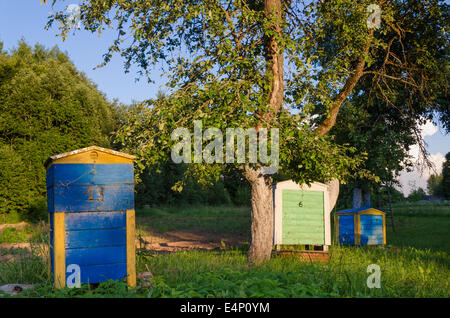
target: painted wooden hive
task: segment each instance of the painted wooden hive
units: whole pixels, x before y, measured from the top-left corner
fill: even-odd
[[[309,186],[305,185],[300,185],[290,180],[276,183],[273,190],[274,200],[274,236],[273,241],[274,245],[308,245],[321,246],[326,251],[331,243],[331,237],[330,214],[336,202],[339,190],[339,183],[336,179],[336,184],[327,184],[315,182]]]
[[[134,173],[133,164],[134,156],[95,146],[89,147],[50,157],[45,164],[47,171],[47,196],[50,227],[50,266],[56,287],[60,288],[72,285],[74,272],[78,271],[78,283],[97,283],[110,279],[119,280],[125,278],[130,286],[135,286],[136,279],[135,268],[135,223],[134,200]],[[69,285],[69,276],[72,281]]]
[[[386,244],[385,212],[369,207],[359,207],[361,208],[342,210],[335,213],[335,231],[338,242],[342,245],[381,245]]]

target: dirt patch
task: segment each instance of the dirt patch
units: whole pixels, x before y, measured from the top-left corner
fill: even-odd
[[[40,256],[44,258],[48,257],[48,247],[46,244],[38,243],[0,243],[0,262],[4,261],[19,260],[23,258],[29,257],[31,255],[32,247],[34,250],[34,254]]]
[[[25,228],[29,224],[25,222],[19,222],[21,223],[7,224],[0,224],[0,231],[1,231],[6,228],[10,228],[21,229]]]
[[[189,231],[177,231],[167,232],[163,234],[158,234],[150,232],[149,235],[141,236],[136,239],[136,247],[144,250],[158,252],[171,252],[196,249],[205,250],[225,249],[241,245],[246,243],[246,239],[243,237],[233,236],[235,237],[223,237],[222,235],[213,233],[208,233],[196,228],[194,228]]]

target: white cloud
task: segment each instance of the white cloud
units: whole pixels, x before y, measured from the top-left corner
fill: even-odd
[[[435,171],[426,167],[422,167],[418,165],[415,165],[413,171],[409,172],[405,170],[401,171],[400,175],[398,179],[402,187],[400,189],[406,197],[413,190],[420,187],[427,191],[427,180],[430,176],[430,175],[435,173],[440,174],[442,170],[442,165],[445,160],[445,156],[439,152],[438,153],[430,154],[428,159],[433,163]],[[431,121],[428,121],[424,124],[419,127],[422,137],[431,136],[435,134],[438,130],[438,127],[434,125]],[[419,146],[416,144],[410,148],[409,154],[413,163],[417,162],[419,158]]]
[[[432,121],[427,121],[427,122],[419,127],[420,131],[421,131],[422,137],[431,136],[435,134],[438,130],[438,127],[434,125]]]
[[[440,153],[436,153],[429,156],[430,161],[434,164],[435,172],[431,169],[425,168],[421,172],[421,167],[416,165],[413,170],[414,171],[408,172],[405,170],[402,171],[398,179],[403,188],[399,189],[404,193],[405,196],[409,195],[411,191],[420,187],[427,191],[427,181],[431,174],[435,173],[440,174],[442,171],[442,166],[445,160],[445,156]]]

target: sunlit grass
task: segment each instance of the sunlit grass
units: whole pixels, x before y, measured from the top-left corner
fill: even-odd
[[[296,257],[274,257],[269,261],[257,266],[247,267],[246,247],[225,250],[207,251],[196,250],[161,254],[139,251],[137,255],[137,272],[150,270],[153,275],[153,287],[127,289],[124,282],[105,282],[94,288],[85,284],[79,289],[53,289],[48,270],[48,263],[38,245],[28,253],[24,253],[12,261],[0,261],[0,284],[13,283],[34,283],[36,288],[22,292],[21,297],[444,297],[449,298],[450,266],[448,236],[450,225],[445,206],[442,213],[441,205],[437,215],[423,216],[424,211],[412,216],[399,213],[395,218],[395,232],[388,226],[386,247],[353,247],[331,246],[329,263],[316,263],[302,262]],[[144,234],[146,230],[165,232],[162,223],[169,223],[168,228],[177,230],[194,228],[232,235],[231,227],[240,231],[248,231],[249,221],[248,209],[229,207],[188,207],[184,208],[163,208],[137,211],[138,226]],[[366,267],[371,264],[379,265],[381,272],[381,288],[368,288],[367,281],[369,274]],[[35,240],[44,243],[48,232],[42,227],[39,235],[34,236]],[[3,254],[12,252],[1,250]]]

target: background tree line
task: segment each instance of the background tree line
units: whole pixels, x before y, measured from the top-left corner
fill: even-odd
[[[67,55],[56,47],[48,49],[38,44],[33,47],[22,40],[18,43],[17,48],[8,52],[3,50],[3,45],[0,41],[0,210],[0,214],[16,213],[26,220],[46,219],[46,175],[43,163],[49,156],[93,145],[112,148],[120,150],[112,133],[134,113],[135,105],[128,106],[108,101],[105,95],[81,72],[77,70]],[[222,177],[220,181],[206,188],[191,178],[182,193],[170,189],[175,181],[179,179],[186,167],[169,162],[158,166],[148,167],[140,176],[141,180],[136,187],[136,202],[138,206],[161,204],[191,204],[195,203],[214,204],[248,204],[250,192],[241,178],[233,173]]]
[[[46,218],[46,194],[44,161],[52,155],[92,145],[97,145],[124,151],[139,147],[139,140],[124,145],[123,134],[116,133],[120,128],[132,126],[137,120],[145,120],[144,113],[159,101],[172,98],[159,93],[156,99],[130,105],[125,105],[109,101],[85,75],[77,70],[67,55],[57,48],[47,49],[41,45],[30,46],[21,40],[16,49],[6,52],[0,42],[0,184],[0,214],[17,213],[24,219]],[[367,99],[364,94],[357,94],[355,98],[345,103],[337,119],[338,124],[331,132],[338,143],[351,145],[369,155],[363,166],[373,172],[385,182],[396,183],[396,177],[407,159],[407,151],[416,141],[414,137],[415,122],[402,120],[394,110],[376,101]],[[194,175],[186,179],[182,191],[176,191],[173,185],[186,174],[187,165],[167,161],[142,166],[141,173],[137,175],[136,194],[136,205],[140,207],[173,204],[225,204],[250,205],[250,186],[237,169],[229,168],[221,174],[218,180],[201,184]],[[429,194],[449,198],[449,153],[444,165],[442,175],[429,177],[428,185]],[[337,208],[351,207],[352,189],[363,181],[356,177],[347,184],[342,186]],[[387,200],[386,187],[380,187],[378,183],[369,183],[365,185],[370,188],[373,204],[381,207]],[[392,202],[405,200],[403,194],[391,187]],[[372,107],[360,107],[366,103],[372,103]],[[170,158],[170,153],[165,153],[165,158]],[[281,175],[275,179],[287,179]],[[411,200],[418,196],[412,193]]]

